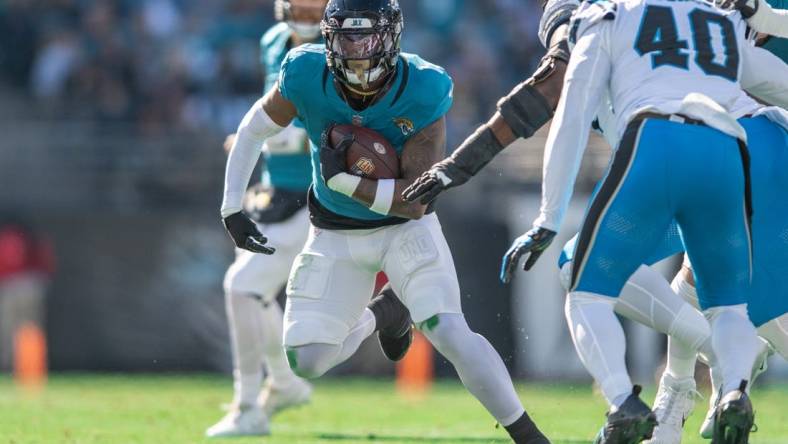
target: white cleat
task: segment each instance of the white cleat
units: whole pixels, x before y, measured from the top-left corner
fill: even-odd
[[[693,378],[677,379],[665,372],[661,379],[657,395],[654,404],[654,412],[657,417],[658,425],[654,430],[652,438],[643,442],[649,444],[680,444],[684,423],[694,409],[695,399],[699,394],[696,390],[696,384]]]
[[[748,386],[750,387],[754,384],[758,377],[767,371],[768,367],[768,359],[776,352],[769,342],[759,336],[759,348],[749,382]]]
[[[295,407],[307,404],[310,400],[313,389],[312,385],[300,378],[294,378],[288,383],[281,385],[274,385],[270,378],[264,382],[264,387],[258,399],[258,402],[264,412],[270,417],[286,409]]]
[[[206,430],[205,435],[209,438],[223,438],[247,436],[264,436],[270,434],[270,430],[267,417],[262,408],[258,406],[233,406],[227,414],[217,423]]]
[[[719,388],[713,387],[710,399],[710,405],[700,429],[700,434],[703,439],[711,439],[713,435],[714,423],[717,406],[720,400],[720,392]]]

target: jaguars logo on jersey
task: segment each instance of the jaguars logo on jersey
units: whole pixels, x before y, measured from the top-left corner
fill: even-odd
[[[407,118],[400,117],[393,119],[394,124],[402,131],[403,135],[407,136],[411,135],[414,131],[414,125],[413,121]]]

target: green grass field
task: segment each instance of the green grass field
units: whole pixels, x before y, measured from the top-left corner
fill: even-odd
[[[318,382],[313,402],[307,406],[283,413],[275,418],[272,436],[264,438],[206,441],[202,436],[204,429],[222,416],[220,406],[230,398],[230,379],[211,376],[120,376],[72,375],[51,377],[46,390],[35,396],[17,389],[9,378],[0,379],[0,444],[61,443],[65,444],[124,443],[201,443],[205,442],[260,443],[471,443],[508,442],[504,430],[494,428],[494,421],[459,384],[452,381],[438,383],[427,397],[421,400],[408,400],[398,396],[392,383],[384,380],[328,379]],[[604,402],[587,386],[526,384],[518,387],[522,399],[533,416],[554,443],[589,443],[603,420]],[[757,444],[788,444],[788,385],[758,389],[753,395],[760,430],[752,435],[751,442]],[[695,434],[703,412],[697,411],[688,422],[684,443],[704,443]],[[651,400],[654,392],[648,392],[646,399]],[[705,407],[705,401],[700,401],[700,411]]]

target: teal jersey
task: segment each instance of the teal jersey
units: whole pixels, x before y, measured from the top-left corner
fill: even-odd
[[[312,142],[313,194],[322,207],[337,215],[354,220],[369,221],[381,221],[390,218],[371,211],[367,207],[353,199],[328,188],[321,176],[319,150],[321,134],[330,124],[353,124],[375,130],[387,139],[400,155],[407,140],[446,114],[451,106],[453,86],[452,80],[443,68],[429,63],[413,54],[402,54],[398,62],[396,77],[386,95],[364,111],[355,111],[341,98],[332,81],[332,76],[328,71],[323,45],[304,45],[289,52],[282,66],[279,79],[279,86],[282,96],[294,104]]]
[[[309,153],[308,143],[305,139],[300,145],[297,141],[287,144],[278,143],[271,141],[270,145],[285,146],[286,149],[264,151],[265,166],[263,170],[263,182],[273,187],[294,191],[306,191],[311,183],[312,179],[311,163]],[[286,23],[279,23],[267,31],[260,40],[261,49],[260,56],[265,75],[265,88],[264,93],[274,87],[279,77],[280,67],[290,48],[290,39],[292,35],[292,31]],[[295,126],[299,126],[299,122],[294,122]]]
[[[770,51],[787,63],[788,63],[788,39],[778,38],[771,38],[764,46],[764,48]],[[772,7],[776,9],[788,9],[788,0],[767,0]]]

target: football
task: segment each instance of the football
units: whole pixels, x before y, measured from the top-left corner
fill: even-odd
[[[354,141],[347,151],[346,165],[348,173],[371,179],[395,179],[400,177],[400,167],[399,158],[394,148],[382,135],[371,129],[350,125],[338,125],[333,128],[330,135],[331,144],[335,146],[348,134],[354,135]]]

